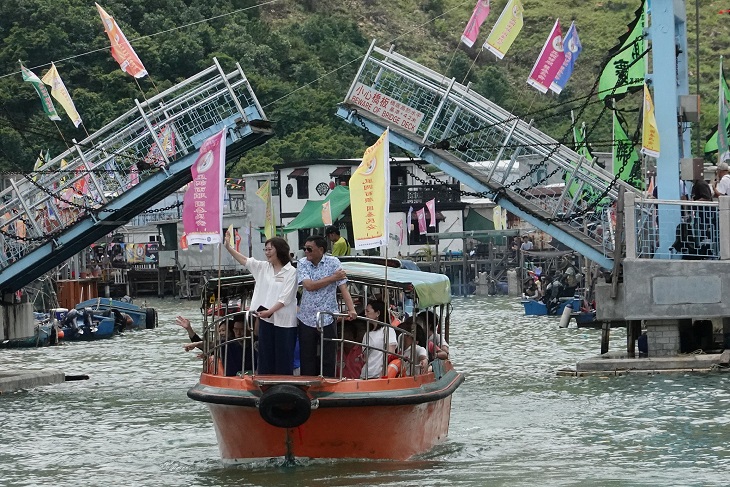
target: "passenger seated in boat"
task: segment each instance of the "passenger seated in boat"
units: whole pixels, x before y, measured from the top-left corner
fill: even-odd
[[[390,353],[394,353],[397,346],[397,338],[394,330],[390,327],[381,327],[378,322],[387,320],[385,305],[383,301],[377,300],[368,303],[365,309],[365,316],[368,320],[370,331],[364,337],[362,341],[363,350],[364,364],[360,376],[361,379],[372,378],[378,378],[384,376],[384,352],[380,350],[386,350]]]
[[[227,322],[221,321],[218,325],[218,330],[220,342],[220,350],[218,354],[220,362],[224,367],[225,376],[235,376],[242,370],[243,356],[243,350],[242,345],[235,341],[234,322],[232,321]],[[189,351],[195,348],[203,349],[203,342],[199,341],[184,345],[185,351]],[[220,374],[221,370],[216,371]]]
[[[415,375],[425,374],[428,370],[429,364],[429,358],[427,350],[422,346],[414,342],[413,336],[409,333],[401,333],[402,341],[402,354],[406,363],[403,374],[406,375],[411,375],[411,368],[410,363],[414,363],[414,369]],[[409,330],[412,326],[408,319],[403,323],[405,324],[404,329]],[[417,326],[416,329],[416,335],[423,334],[423,329]],[[411,351],[411,347],[415,347],[415,352]],[[416,355],[412,356],[412,352]]]
[[[366,324],[362,319],[357,319],[352,322],[345,324],[343,332],[343,342],[342,353],[338,358],[337,362],[338,366],[337,375],[341,375],[343,378],[354,379],[359,379],[363,366],[363,347],[358,343],[362,338]],[[338,347],[338,354],[341,352]]]
[[[245,322],[245,315],[241,314],[235,316],[233,320],[233,336],[236,341],[229,344],[230,348],[240,348],[233,353],[241,353],[241,359],[238,363],[238,368],[237,372],[253,372],[257,364],[257,355],[256,350],[251,348],[251,333],[247,332]],[[243,362],[243,369],[240,367]]]
[[[429,310],[425,310],[417,315],[417,322],[424,330],[428,336],[428,344],[419,340],[420,345],[428,348],[431,360],[436,358],[447,359],[449,352],[449,344],[441,334],[441,323],[437,314]]]

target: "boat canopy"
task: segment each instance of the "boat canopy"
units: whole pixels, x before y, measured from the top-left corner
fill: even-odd
[[[418,306],[422,308],[449,303],[451,299],[450,281],[447,276],[440,274],[387,267],[387,273],[388,285],[406,288],[411,284],[415,290],[418,300]],[[385,279],[386,266],[357,262],[343,262],[342,267],[347,273],[349,279],[375,285],[382,285]]]

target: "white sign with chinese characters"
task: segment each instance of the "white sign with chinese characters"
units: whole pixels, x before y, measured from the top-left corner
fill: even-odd
[[[409,106],[403,104],[377,91],[358,82],[349,99],[351,103],[388,121],[400,127],[413,133],[417,133],[418,128],[424,117],[423,113]]]

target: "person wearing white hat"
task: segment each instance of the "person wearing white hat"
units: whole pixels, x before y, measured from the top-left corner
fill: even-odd
[[[715,183],[713,189],[714,196],[717,197],[725,195],[730,195],[730,171],[727,162],[720,162],[717,166]]]

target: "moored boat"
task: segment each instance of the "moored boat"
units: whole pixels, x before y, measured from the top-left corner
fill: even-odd
[[[426,370],[419,373],[414,346],[405,356],[400,348],[393,356],[383,353],[383,370],[388,372],[386,376],[366,379],[346,378],[346,348],[357,345],[383,352],[356,339],[358,322],[366,333],[374,320],[347,322],[342,314],[334,314],[339,338],[334,339],[339,350],[337,376],[295,376],[258,375],[247,370],[236,376],[225,376],[226,348],[231,341],[221,341],[217,333],[213,333],[218,323],[234,315],[244,313],[250,331],[255,317],[246,310],[219,317],[205,316],[204,351],[210,354],[198,384],[188,391],[189,398],[207,403],[211,413],[222,459],[232,461],[277,457],[394,459],[404,460],[423,452],[444,441],[448,433],[452,394],[465,379],[447,359],[432,359]],[[450,315],[450,284],[447,276],[400,269],[387,269],[383,266],[363,263],[350,262],[341,264],[348,274],[348,286],[357,306],[363,309],[372,296],[388,297],[394,318],[376,325],[393,328],[399,337],[410,337],[414,342],[423,332],[442,344],[446,344]],[[203,305],[207,306],[209,296],[216,293],[224,309],[226,301],[238,298],[249,304],[254,283],[250,275],[209,281],[203,293]],[[412,323],[410,328],[397,327],[407,303],[420,318],[405,323]],[[247,353],[253,354],[254,344],[250,336],[242,338],[245,364]]]

